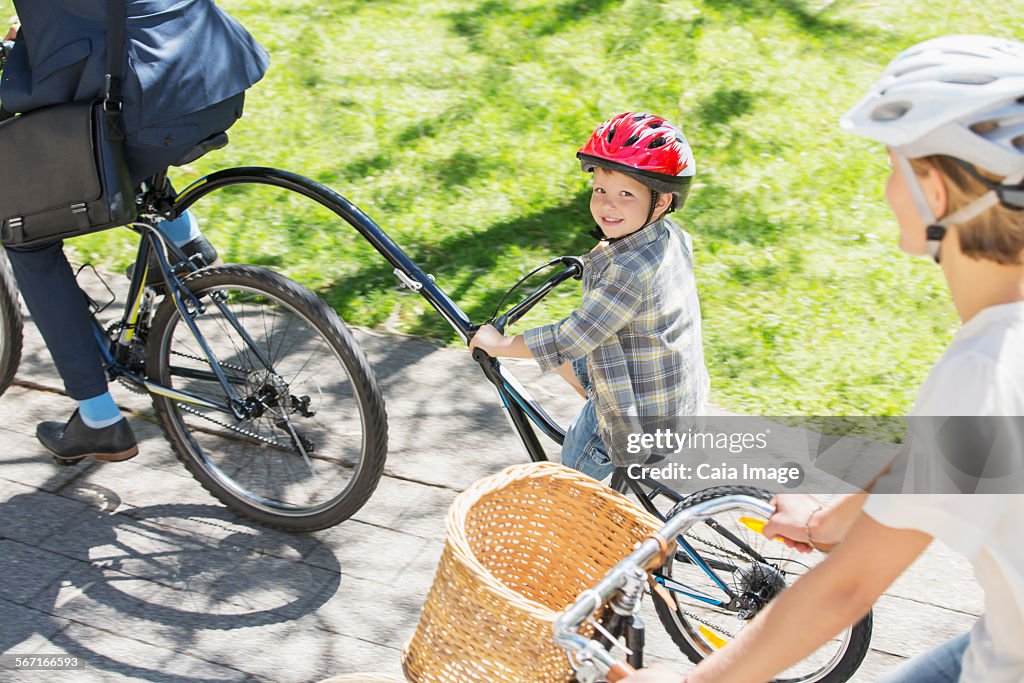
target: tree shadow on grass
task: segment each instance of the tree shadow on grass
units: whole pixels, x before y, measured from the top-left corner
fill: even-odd
[[[756,95],[750,91],[732,88],[719,88],[710,95],[702,100],[695,108],[693,114],[704,124],[723,124],[748,113],[754,109]]]
[[[426,272],[436,272],[443,290],[457,303],[471,289],[484,289],[472,274],[490,272],[512,247],[528,250],[542,249],[551,255],[582,254],[594,245],[593,239],[585,234],[590,225],[589,208],[590,189],[585,189],[561,204],[525,216],[494,224],[481,231],[460,233],[432,245],[408,249],[407,254]],[[362,264],[360,268],[334,281],[321,295],[336,309],[344,309],[354,304],[369,291],[395,287],[396,281],[392,268],[382,257]],[[455,335],[437,313],[431,309],[414,320],[408,332],[414,335],[454,339]],[[467,306],[466,312],[473,321],[488,317],[512,282],[506,284],[487,287],[479,305]],[[456,283],[446,287],[445,281]]]
[[[455,12],[449,15],[454,33],[466,39],[474,51],[490,51],[493,47],[483,37],[488,24],[515,25],[525,29],[527,37],[534,38],[549,36],[565,31],[587,17],[597,14],[613,6],[622,4],[622,0],[572,0],[558,4],[545,4],[524,9],[516,7],[506,0],[488,0],[475,9]]]
[[[831,18],[832,11],[842,2],[831,2],[819,11],[810,9],[806,0],[703,0],[703,4],[710,8],[727,13],[735,13],[743,21],[759,18],[770,18],[779,15],[810,37],[832,40],[836,39],[853,47],[865,39],[878,34],[850,21]]]
[[[470,121],[484,103],[484,98],[476,98],[471,101],[464,101],[453,105],[437,116],[423,119],[398,130],[392,137],[392,143],[380,145],[382,149],[399,150],[411,148],[422,140],[444,135],[448,122]],[[397,162],[398,157],[389,151],[353,160],[341,168],[318,173],[315,180],[324,184],[345,183],[371,175],[378,175],[393,168]],[[449,160],[447,173],[456,184],[463,184],[465,180],[463,176],[465,167],[472,163],[465,152],[460,150],[454,153]],[[438,174],[443,182],[446,171],[442,170]],[[482,160],[475,158],[477,164]]]

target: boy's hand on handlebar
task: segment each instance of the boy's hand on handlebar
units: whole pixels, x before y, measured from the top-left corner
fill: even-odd
[[[491,356],[510,358],[532,358],[532,354],[525,344],[522,335],[507,336],[498,331],[493,325],[482,325],[470,341],[469,348],[471,353],[478,347]]]
[[[475,348],[480,348],[492,356],[496,356],[500,355],[502,350],[508,343],[508,337],[498,331],[493,325],[488,324],[480,327],[469,343],[469,349],[471,353]]]
[[[620,680],[620,683],[686,683],[688,678],[660,665],[656,665],[649,668],[645,668]]]

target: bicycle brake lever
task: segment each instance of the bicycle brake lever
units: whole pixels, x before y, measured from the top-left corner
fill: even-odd
[[[574,256],[563,256],[556,260],[567,266],[575,268],[576,272],[572,277],[577,280],[581,280],[583,271],[583,263],[581,258]]]

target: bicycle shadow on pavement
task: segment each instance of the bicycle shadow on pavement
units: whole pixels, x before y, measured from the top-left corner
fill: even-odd
[[[73,481],[57,496],[40,491],[18,494],[1,503],[0,574],[5,577],[0,594],[0,654],[30,642],[29,648],[48,653],[58,651],[81,658],[90,668],[145,680],[225,680],[219,673],[242,673],[224,662],[225,638],[210,633],[289,623],[316,612],[340,589],[342,571],[332,551],[315,538],[245,526],[228,510],[212,504],[169,504],[125,508],[116,492],[85,482]],[[259,640],[232,638],[232,647],[243,649]],[[137,663],[153,661],[152,669]]]

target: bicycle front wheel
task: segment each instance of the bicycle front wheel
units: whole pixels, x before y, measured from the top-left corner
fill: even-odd
[[[23,324],[16,285],[11,267],[5,254],[0,254],[0,396],[4,393],[13,381],[20,362],[23,342]]]
[[[819,552],[804,554],[763,536],[760,531],[766,519],[751,511],[741,509],[722,514],[691,528],[683,537],[694,552],[694,558],[680,546],[673,555],[668,557],[656,578],[659,585],[654,601],[659,618],[676,644],[691,661],[696,663],[728,644],[771,599],[825,557]],[[870,611],[864,618],[775,679],[779,683],[843,683],[853,675],[862,662],[870,643],[872,621]],[[772,495],[765,490],[742,486],[719,486],[697,492],[675,505],[669,513],[669,517],[696,504],[729,495],[747,495],[769,501]]]
[[[363,351],[335,312],[308,290],[275,273],[254,266],[230,265],[202,269],[184,282],[201,306],[186,305],[186,312],[201,333],[198,339],[170,297],[166,297],[153,319],[147,342],[147,376],[167,389],[153,392],[154,407],[162,430],[187,469],[215,497],[234,511],[262,524],[293,531],[311,531],[330,527],[350,517],[367,501],[382,475],[387,450],[387,423],[381,391]],[[232,387],[237,415],[223,408],[231,403],[218,374]]]

